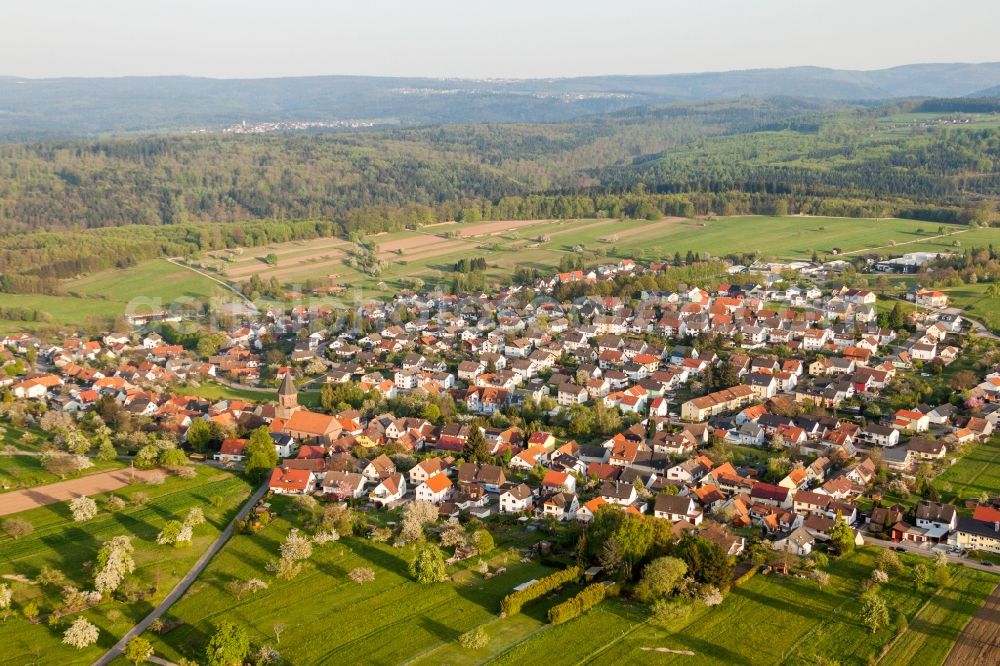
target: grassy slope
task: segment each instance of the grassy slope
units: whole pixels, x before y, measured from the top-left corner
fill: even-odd
[[[30,488],[53,483],[63,480],[57,475],[45,470],[39,457],[29,456],[14,456],[0,455],[0,493],[21,489]],[[73,478],[120,468],[125,464],[119,460],[103,462],[94,460],[94,466],[77,474],[67,475],[66,479]]]
[[[1000,436],[995,436],[986,442],[975,445],[970,452],[936,477],[934,483],[939,488],[945,483],[951,483],[954,497],[958,499],[977,498],[984,491],[994,495],[1000,487]]]
[[[551,571],[536,564],[522,564],[502,549],[491,554],[491,566],[508,565],[508,573],[485,582],[481,575],[470,571],[471,562],[452,568],[455,582],[422,586],[412,581],[407,571],[410,548],[398,549],[353,537],[317,548],[299,576],[291,581],[276,580],[264,569],[267,562],[277,557],[278,546],[293,523],[294,509],[281,499],[274,503],[280,516],[257,535],[236,535],[184,597],[168,613],[186,623],[162,637],[149,636],[156,643],[157,653],[174,660],[181,656],[197,659],[215,623],[230,619],[247,628],[254,643],[274,642],[273,627],[277,621],[289,625],[281,637],[280,650],[289,663],[396,664],[454,640],[463,632],[495,617],[501,598],[515,585]],[[261,577],[271,582],[268,590],[237,602],[223,587],[230,579]],[[346,576],[353,568],[363,566],[374,568],[376,581],[363,585],[351,582]],[[337,628],[333,631],[317,631],[317,627]]]
[[[757,576],[732,592],[721,606],[710,609],[700,606],[693,614],[665,629],[648,623],[638,608],[622,601],[606,602],[592,612],[561,626],[547,628],[501,657],[496,663],[520,663],[531,655],[546,654],[552,664],[590,663],[771,664],[812,664],[817,654],[842,664],[862,664],[896,634],[895,627],[884,629],[873,635],[857,621],[859,581],[870,574],[877,549],[865,548],[831,564],[831,583],[821,591],[813,582],[800,579]],[[955,571],[953,587],[936,597],[934,588],[927,586],[917,594],[906,575],[883,586],[881,593],[890,609],[899,608],[912,624],[909,632],[892,648],[901,654],[926,649],[935,658],[916,661],[895,660],[882,663],[939,663],[963,626],[977,611],[998,579],[994,575],[962,569]],[[655,648],[689,651],[694,655],[654,652]],[[908,565],[920,560],[906,557]],[[931,630],[930,622],[941,623]]]
[[[989,284],[964,285],[959,287],[942,289],[950,297],[950,305],[963,308],[970,316],[979,320],[995,331],[1000,331],[1000,298],[992,298],[988,293]]]
[[[144,305],[138,311],[154,308],[159,302],[164,308],[176,299],[187,298],[207,298],[221,291],[222,287],[202,276],[162,260],[155,260],[126,269],[104,271],[65,282],[67,296],[56,296],[25,294],[3,294],[4,306],[39,310],[51,314],[51,323],[25,322],[0,320],[0,333],[21,330],[34,331],[48,327],[59,329],[86,326],[95,319],[111,320],[124,314],[130,301],[136,299]]]
[[[59,569],[79,588],[92,588],[92,576],[89,569],[103,541],[121,534],[132,536],[137,567],[134,577],[149,585],[159,577],[158,591],[149,599],[129,603],[107,602],[84,614],[102,630],[98,645],[79,652],[61,645],[62,627],[50,628],[43,623],[30,625],[20,618],[0,623],[0,643],[6,647],[0,654],[0,663],[19,664],[31,662],[61,664],[90,662],[147,613],[170,590],[227,523],[250,492],[249,484],[228,472],[199,466],[197,478],[189,480],[172,477],[160,486],[132,486],[114,494],[127,498],[137,492],[146,492],[151,499],[147,504],[110,513],[99,499],[100,515],[85,523],[74,523],[65,502],[17,514],[33,523],[34,533],[16,541],[0,536],[0,575],[20,575],[32,579],[44,565]],[[167,520],[183,517],[191,506],[202,506],[208,522],[196,529],[193,545],[180,549],[156,545],[155,537]],[[34,598],[43,614],[51,610],[59,598],[59,590],[44,590],[35,585],[13,582],[15,608]]]
[[[582,220],[546,222],[467,240],[484,248],[471,250],[457,249],[435,257],[417,257],[390,255],[388,268],[379,279],[372,279],[345,265],[338,256],[325,261],[301,263],[301,272],[283,273],[282,281],[290,284],[338,273],[338,282],[361,288],[363,298],[392,294],[406,277],[422,277],[425,281],[448,280],[452,265],[461,257],[485,255],[491,267],[487,272],[493,279],[507,278],[515,266],[521,265],[549,272],[555,270],[561,257],[581,244],[587,251],[617,249],[623,253],[642,254],[647,257],[668,257],[689,251],[719,256],[734,252],[759,251],[766,257],[807,260],[815,250],[823,255],[836,248],[847,252],[897,243],[891,254],[922,250],[949,251],[956,239],[966,248],[1000,242],[1000,230],[946,226],[947,232],[962,231],[953,237],[936,239],[938,224],[896,219],[878,220],[835,218],[737,216],[702,222],[694,220],[660,221]],[[128,269],[98,273],[67,282],[66,287],[71,296],[4,295],[6,304],[50,312],[54,324],[0,321],[0,331],[37,330],[46,326],[80,327],[97,318],[108,319],[122,314],[131,298],[159,299],[166,304],[180,298],[204,298],[221,293],[221,287],[208,279],[164,261],[152,261]],[[309,256],[308,244],[298,242],[276,246],[285,258]],[[983,317],[998,309],[973,288],[968,297]],[[415,232],[401,232],[373,237],[379,245],[419,235]],[[263,263],[259,274],[266,278],[269,269]],[[423,230],[431,233],[450,228],[444,226]],[[339,300],[351,302],[355,294],[349,293]],[[502,246],[495,251],[484,247],[496,243]],[[540,234],[550,237],[544,242],[536,242]]]

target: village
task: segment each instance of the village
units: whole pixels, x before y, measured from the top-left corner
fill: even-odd
[[[535,281],[530,302],[521,286],[495,294],[400,293],[390,302],[359,307],[353,330],[327,331],[323,306],[270,313],[236,324],[209,355],[167,342],[157,332],[108,334],[97,340],[73,337],[51,344],[24,334],[4,337],[5,363],[26,368],[24,375],[0,380],[7,401],[21,401],[76,416],[109,403],[183,445],[194,423],[208,422],[215,436],[208,448],[187,446],[193,458],[239,467],[251,430],[266,426],[280,460],[267,481],[271,493],[315,496],[391,508],[416,500],[434,504],[442,520],[508,514],[531,520],[589,522],[606,505],[671,521],[677,534],[691,529],[738,558],[749,534],[761,533],[775,550],[805,557],[844,521],[859,545],[867,537],[946,548],[952,553],[976,550],[1000,553],[997,497],[965,498],[976,511],[969,517],[927,495],[911,509],[883,497],[930,489],[929,480],[965,449],[990,438],[1000,417],[1000,372],[993,368],[951,402],[905,404],[885,412],[886,398],[906,376],[940,372],[960,357],[963,318],[938,312],[947,303],[942,293],[916,289],[906,326],[886,327],[873,291],[843,287],[823,290],[804,279],[789,285],[773,274],[761,283],[688,286],[676,291],[644,289],[637,299],[590,295],[563,302],[553,296],[560,286],[613,284],[620,277],[653,276],[667,267],[625,260],[588,271],[578,270]],[[218,380],[240,387],[258,383],[272,349],[284,340],[293,349],[272,372],[278,400],[210,399],[170,391],[169,386]],[[322,412],[299,404],[299,381],[333,397]]]

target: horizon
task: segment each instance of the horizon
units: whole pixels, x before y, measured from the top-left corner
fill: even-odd
[[[544,3],[515,0],[499,5],[430,0],[415,3],[393,0],[343,7],[307,0],[289,0],[279,5],[261,0],[180,0],[170,3],[136,3],[125,0],[103,0],[97,6],[64,0],[41,3],[12,3],[0,28],[0,57],[19,78],[119,78],[129,76],[184,76],[225,79],[261,79],[332,75],[330,71],[349,71],[354,76],[453,79],[539,79],[626,75],[645,76],[786,68],[799,61],[834,70],[872,71],[918,63],[1000,61],[993,26],[1000,24],[1000,5],[982,0],[968,0],[959,12],[941,12],[931,0],[888,0],[878,3],[844,0],[831,8],[788,0],[748,3],[737,0],[715,0],[695,6],[676,0],[613,2],[606,0],[550,0]]]
[[[241,81],[291,79],[326,78],[416,79],[423,79],[437,81],[463,81],[508,82],[587,79],[596,78],[660,78],[667,77],[809,69],[843,72],[871,73],[911,67],[1000,65],[1000,58],[994,60],[972,61],[930,61],[908,62],[883,67],[867,68],[842,68],[811,64],[796,64],[773,67],[759,67],[701,70],[655,73],[638,73],[614,72],[580,75],[563,75],[530,77],[502,76],[445,76],[385,74],[320,73],[312,74],[293,74],[266,76],[218,76],[178,73],[103,75],[81,75],[25,76],[17,74],[0,73],[0,78],[33,81],[77,79],[132,79],[179,78],[224,81]]]

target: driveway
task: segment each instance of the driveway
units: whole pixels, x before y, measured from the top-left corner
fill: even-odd
[[[85,495],[91,495],[115,491],[134,482],[145,482],[150,475],[163,473],[155,470],[147,471],[123,469],[92,474],[78,478],[37,487],[0,494],[0,515],[16,513],[76,498]]]

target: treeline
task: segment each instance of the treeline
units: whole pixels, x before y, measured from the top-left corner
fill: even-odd
[[[1000,113],[1000,98],[993,97],[991,98],[946,98],[932,99],[921,102],[914,110],[920,112],[943,113]]]
[[[0,306],[0,320],[31,322],[49,322],[53,320],[49,313],[31,308],[4,306]]]
[[[0,238],[0,292],[63,294],[62,280],[97,271],[114,268],[125,268],[150,259],[179,256],[190,257],[203,251],[229,248],[262,246],[270,243],[313,239],[342,233],[342,226],[332,222],[299,222],[258,221],[250,222],[207,225],[181,225],[169,227],[138,225],[113,229],[97,229],[80,232],[39,232],[28,234],[12,234]]]

